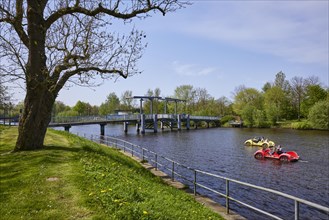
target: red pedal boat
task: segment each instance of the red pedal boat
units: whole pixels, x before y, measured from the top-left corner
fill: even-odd
[[[272,152],[273,151],[269,148],[264,149],[260,150],[259,150],[255,152],[254,157],[257,159],[265,159],[263,158],[275,159],[279,160],[283,162],[294,162],[299,160],[299,155],[294,151],[282,152],[281,148],[277,149]]]

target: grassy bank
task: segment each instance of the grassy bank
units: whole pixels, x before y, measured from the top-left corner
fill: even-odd
[[[160,178],[154,176],[137,162],[125,156],[113,149],[107,148],[67,133],[53,130],[48,130],[45,143],[46,148],[42,150],[27,152],[10,153],[14,146],[17,135],[17,128],[8,128],[0,127],[0,210],[0,215],[5,219],[221,219],[219,216],[197,202],[190,195],[164,184]]]

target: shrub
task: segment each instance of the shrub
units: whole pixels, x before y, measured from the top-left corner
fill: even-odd
[[[312,126],[313,128],[320,129],[325,129],[329,130],[329,102],[328,100],[324,100],[318,102],[310,109],[308,117],[309,122]]]
[[[236,118],[232,115],[225,115],[227,116],[223,116],[220,120],[221,125],[223,125],[229,122],[230,121],[236,120],[234,119]]]

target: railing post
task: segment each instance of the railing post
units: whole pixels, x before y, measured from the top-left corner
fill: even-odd
[[[298,220],[299,218],[299,203],[296,199],[295,201],[295,220]]]
[[[123,142],[123,150],[125,153],[125,142]]]
[[[158,167],[157,158],[157,154],[155,154],[155,169],[156,171]]]
[[[142,160],[144,163],[144,148],[142,148]]]
[[[194,172],[194,184],[193,182],[194,186],[194,194],[196,197],[196,181],[197,181],[196,177],[197,173],[195,169]]]
[[[134,153],[134,145],[132,145],[131,156],[133,157],[134,156],[133,151]]]
[[[229,214],[229,181],[230,180],[226,179],[226,213]]]
[[[172,181],[174,181],[174,161],[172,161]]]

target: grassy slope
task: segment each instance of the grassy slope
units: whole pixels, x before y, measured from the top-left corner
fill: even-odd
[[[45,143],[46,149],[28,152],[8,153],[13,149],[17,135],[17,128],[0,128],[0,215],[6,219],[134,219],[221,219],[219,216],[195,201],[190,195],[168,186],[159,178],[154,176],[136,162],[124,156],[116,150],[103,147],[91,142],[63,132],[48,130]]]

